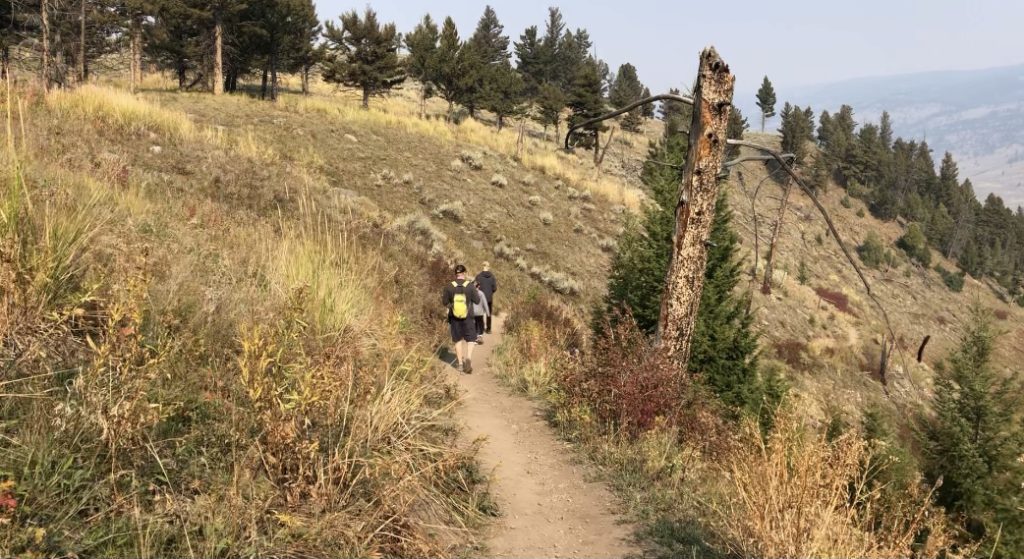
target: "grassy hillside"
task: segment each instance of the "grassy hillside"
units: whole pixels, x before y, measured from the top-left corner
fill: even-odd
[[[490,259],[500,279],[499,311],[546,294],[559,299],[579,321],[603,295],[610,254],[626,220],[645,202],[635,174],[660,126],[648,122],[645,135],[617,134],[602,170],[595,170],[588,153],[560,154],[532,128],[519,146],[517,130],[496,131],[484,123],[447,124],[435,116],[419,119],[413,91],[359,111],[355,95],[323,89],[308,97],[287,94],[275,105],[241,95],[218,98],[168,91],[155,79],[139,96],[97,85],[48,95],[21,87],[4,99],[3,204],[0,214],[0,318],[3,426],[0,450],[0,547],[9,554],[154,555],[452,555],[471,549],[477,527],[492,510],[469,445],[459,444],[451,391],[434,357],[444,335],[436,294],[455,259],[475,270]],[[754,297],[765,356],[777,358],[807,415],[822,424],[838,414],[854,422],[868,402],[880,402],[897,418],[929,397],[932,365],[949,351],[971,301],[996,309],[1012,339],[999,345],[1003,365],[1019,360],[1024,316],[970,278],[962,294],[949,291],[935,271],[917,269],[900,255],[895,268],[868,274],[894,322],[902,350],[890,366],[888,396],[874,373],[883,326],[809,204],[795,194],[780,244],[775,295]],[[623,487],[647,486],[653,475],[669,496],[714,472],[706,464],[668,457],[665,434],[656,431],[638,447],[612,441],[598,459],[634,473]],[[780,188],[765,181],[753,206],[749,196],[764,176],[763,168],[748,165],[726,185],[746,249],[752,250],[755,209],[762,253]],[[898,226],[858,216],[858,201],[845,208],[838,188],[822,195],[847,243],[858,244],[870,229],[891,242],[903,233]],[[516,360],[514,344],[504,350],[517,384],[541,394],[566,354],[549,364]],[[536,355],[579,342],[571,320],[556,341],[513,337]],[[923,365],[914,364],[913,354],[924,334],[933,336]],[[810,464],[827,450],[823,443],[799,448]],[[844,459],[856,461],[865,450],[851,442]],[[789,452],[784,444],[760,455],[766,460]],[[796,279],[801,259],[809,271],[805,286]],[[758,462],[731,454],[735,468]],[[705,468],[702,475],[679,476],[688,467]]]

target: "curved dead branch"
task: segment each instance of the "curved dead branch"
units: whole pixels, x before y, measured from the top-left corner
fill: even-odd
[[[810,198],[823,217],[829,229],[844,255],[857,274],[868,296],[881,313],[891,339],[895,342],[896,336],[887,312],[885,308],[874,294],[866,277],[843,241],[828,212],[803,180],[793,169],[779,152],[765,146],[743,140],[728,139],[726,144],[750,148],[763,152],[779,163],[782,168]],[[907,374],[913,384],[908,368]]]
[[[620,109],[596,117],[575,125],[569,128],[565,137],[564,146],[566,150],[571,150],[569,141],[574,131],[610,119],[628,112],[640,106],[659,101],[675,101],[693,106],[694,102],[693,98],[672,94],[661,94],[638,100]]]

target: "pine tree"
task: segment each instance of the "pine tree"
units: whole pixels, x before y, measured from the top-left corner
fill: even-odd
[[[540,88],[547,80],[547,69],[545,65],[545,59],[542,42],[538,36],[538,30],[537,26],[531,26],[524,31],[518,42],[514,43],[514,50],[517,61],[516,68],[522,77],[527,96],[534,100],[537,96]]]
[[[727,139],[742,139],[744,134],[749,127],[747,120],[742,114],[741,110],[737,107],[733,107],[727,126]],[[739,155],[739,146],[730,146],[726,146],[726,158],[734,158]]]
[[[599,71],[597,61],[591,58],[581,66],[573,82],[569,96],[568,105],[571,111],[570,124],[574,125],[600,115],[605,111],[604,86]],[[605,127],[599,122],[586,128],[581,132],[577,131],[577,136],[584,136],[580,144],[595,151],[595,162],[599,146],[599,134]]]
[[[490,68],[487,74],[483,88],[485,97],[484,96],[483,108],[495,114],[497,118],[497,127],[500,131],[504,126],[506,118],[522,115],[524,111],[524,105],[526,101],[524,80],[511,65],[507,59]]]
[[[473,34],[459,50],[459,73],[457,102],[464,106],[471,116],[475,116],[478,109],[483,108],[489,102],[486,83],[495,83],[503,79],[494,72],[501,72],[500,66],[508,61],[510,55],[508,51],[509,38],[503,34],[503,27],[493,9],[487,5]]]
[[[325,62],[323,75],[324,81],[362,88],[362,108],[368,108],[370,95],[380,95],[401,84],[405,78],[397,53],[399,46],[399,37],[393,22],[382,26],[378,22],[376,13],[368,7],[362,19],[354,10],[341,16],[342,27],[338,28],[328,21],[325,36],[332,56]]]
[[[450,16],[444,20],[441,31],[436,56],[437,71],[435,80],[435,84],[442,98],[448,102],[450,119],[452,108],[460,94],[460,58],[461,42],[456,24]]]
[[[757,99],[757,105],[761,111],[761,131],[764,132],[765,128],[765,123],[768,118],[775,116],[776,94],[772,85],[767,76],[764,76],[763,82],[756,95]]]
[[[665,130],[675,133],[682,129],[688,129],[691,120],[692,112],[692,108],[688,105],[674,101],[662,101],[659,109],[660,117],[665,123]],[[676,95],[681,95],[679,88],[669,88],[669,94]]]
[[[609,90],[608,99],[613,108],[620,109],[642,98],[645,89],[638,78],[636,68],[631,64],[627,63],[620,66],[613,83]],[[638,132],[642,123],[641,109],[637,108],[626,114],[621,123],[622,129],[631,132]]]
[[[997,335],[989,312],[976,306],[958,349],[938,371],[935,383],[934,416],[922,417],[925,474],[933,484],[943,480],[937,489],[937,502],[952,512],[964,515],[974,536],[985,536],[987,545],[995,545],[998,532],[998,547],[994,547],[995,557],[1020,557],[1024,552],[1024,495],[1020,490],[1020,480],[1024,478],[1024,464],[1018,459],[1024,452],[1024,431],[1018,411],[1022,402],[1016,378],[998,373],[990,363]]]
[[[725,403],[736,409],[757,412],[763,399],[777,402],[782,390],[776,379],[760,379],[757,366],[757,337],[753,330],[747,297],[735,294],[742,267],[738,255],[738,236],[730,229],[731,213],[723,192],[718,200],[710,239],[705,281],[689,365]],[[640,328],[651,335],[657,327],[675,227],[675,210],[681,179],[681,165],[685,158],[688,142],[685,134],[672,133],[651,149],[649,159],[671,165],[645,164],[642,177],[655,203],[647,207],[641,221],[631,223],[621,239],[612,264],[604,310],[614,317],[617,311],[624,309],[630,312]]]
[[[553,83],[547,82],[540,87],[536,101],[537,105],[535,116],[535,120],[545,128],[545,135],[548,126],[554,127],[555,143],[561,143],[560,130],[560,125],[562,113],[568,102],[568,98],[559,86]]]
[[[406,63],[407,74],[421,83],[421,118],[425,113],[426,101],[434,94],[434,85],[438,78],[439,71],[438,54],[439,31],[437,26],[429,14],[426,14],[413,30],[404,37],[404,42],[409,53]]]
[[[641,106],[641,114],[643,118],[649,119],[653,119],[655,115],[655,106],[652,102]],[[648,98],[652,96],[650,89],[645,86],[641,98]]]

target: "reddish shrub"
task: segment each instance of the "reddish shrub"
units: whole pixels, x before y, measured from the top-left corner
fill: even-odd
[[[847,296],[841,292],[832,290],[822,287],[818,287],[814,289],[821,299],[836,307],[839,311],[855,316],[857,315],[849,308],[849,300]]]
[[[1002,309],[998,309],[993,311],[995,317],[1000,320],[1007,320],[1009,317],[1009,311]]]
[[[659,420],[673,426],[692,422],[708,416],[702,392],[690,375],[685,374],[665,357],[663,353],[653,350],[647,337],[639,328],[630,315],[618,320],[616,325],[607,324],[580,366],[571,368],[565,375],[562,382],[566,395],[568,405],[587,406],[601,423],[612,427],[633,437],[653,427]]]
[[[775,351],[777,357],[788,365],[794,369],[802,369],[804,364],[804,358],[807,348],[807,344],[799,340],[793,339],[788,339],[773,343]]]

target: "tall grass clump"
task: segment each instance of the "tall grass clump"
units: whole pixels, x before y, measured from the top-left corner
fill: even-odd
[[[883,501],[885,487],[872,482],[888,464],[873,460],[870,444],[856,432],[847,433],[830,442],[824,434],[808,431],[792,415],[776,418],[775,428],[766,439],[757,423],[748,422],[741,431],[739,444],[721,469],[714,499],[708,503],[710,524],[724,548],[739,556],[774,558],[799,557],[943,557],[956,543],[954,531],[941,511],[934,507],[932,494],[916,484],[910,486],[909,494],[896,503]]]
[[[59,118],[74,118],[97,122],[124,133],[137,134],[144,132],[152,132],[176,140],[185,140],[195,136],[196,128],[184,113],[165,109],[120,89],[90,85],[86,85],[78,88],[56,90],[47,96],[46,101],[48,108]]]

